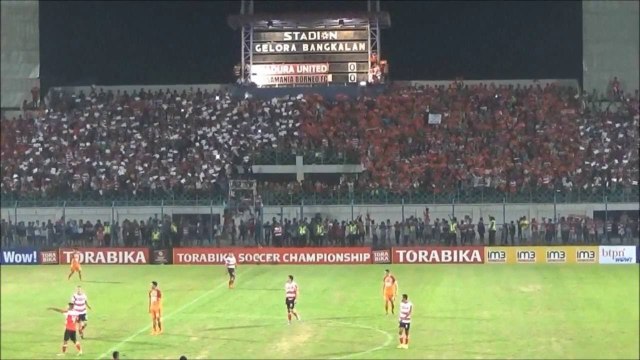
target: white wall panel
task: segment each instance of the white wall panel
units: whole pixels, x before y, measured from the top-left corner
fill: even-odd
[[[38,1],[15,1],[9,0],[0,2],[0,9],[1,17],[0,21],[1,49],[0,60],[1,76],[1,108],[20,107],[23,100],[31,100],[30,90],[34,86],[38,86],[40,74],[39,31],[39,8]]]
[[[625,91],[632,91],[638,89],[640,76],[639,72],[640,62],[639,58],[640,44],[639,1],[611,1],[583,1],[583,86],[585,90],[591,92],[594,88],[600,92],[606,92],[610,81],[617,75]]]

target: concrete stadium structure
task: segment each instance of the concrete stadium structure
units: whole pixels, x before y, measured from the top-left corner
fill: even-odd
[[[19,110],[24,100],[31,100],[30,89],[40,86],[40,53],[39,48],[40,44],[39,27],[39,1],[16,1],[9,0],[0,2],[1,24],[1,74],[0,78],[1,88],[1,107],[3,112]]]

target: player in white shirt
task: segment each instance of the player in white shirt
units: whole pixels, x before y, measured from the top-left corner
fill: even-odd
[[[235,287],[235,281],[236,277],[235,273],[237,264],[237,261],[233,253],[230,253],[225,256],[225,264],[227,271],[229,275],[229,281],[228,285],[229,289],[231,289]]]
[[[77,286],[76,291],[72,296],[70,302],[74,303],[73,310],[78,313],[77,321],[79,325],[79,334],[82,339],[84,339],[84,329],[86,328],[87,318],[87,309],[91,309],[88,303],[88,299],[81,286]]]
[[[292,314],[298,320],[300,320],[300,316],[298,314],[295,310],[295,306],[299,292],[298,286],[294,279],[294,277],[290,274],[284,288],[285,290],[285,302],[287,309],[288,324],[292,324],[291,323]]]
[[[397,347],[403,349],[408,349],[409,333],[411,322],[411,318],[413,311],[413,305],[408,299],[408,295],[403,293],[402,300],[400,304],[399,315],[399,339],[400,343]]]

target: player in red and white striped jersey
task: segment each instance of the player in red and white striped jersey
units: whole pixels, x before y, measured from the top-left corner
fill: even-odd
[[[70,302],[67,309],[47,308],[50,310],[55,311],[61,313],[65,316],[65,331],[63,339],[62,351],[63,352],[57,355],[65,355],[67,348],[67,343],[70,339],[74,343],[76,348],[78,351],[78,355],[82,355],[82,349],[80,343],[76,338],[77,318],[79,314],[73,310],[74,303]]]
[[[402,294],[402,300],[400,304],[399,315],[399,339],[400,343],[397,347],[403,349],[408,349],[409,333],[411,322],[411,317],[413,313],[413,305],[408,299],[408,294]]]
[[[237,264],[237,261],[233,253],[230,253],[225,256],[225,264],[227,271],[229,275],[229,281],[228,285],[229,289],[231,289],[235,287],[235,281],[236,277],[235,273]]]
[[[285,284],[285,302],[287,309],[288,324],[292,324],[291,323],[292,314],[298,320],[300,320],[300,316],[295,310],[295,305],[297,301],[297,298],[299,294],[299,288],[292,275],[289,275],[286,283]]]
[[[81,286],[77,286],[76,291],[71,297],[71,301],[74,305],[73,310],[77,312],[78,316],[77,320],[79,325],[79,334],[82,339],[84,339],[84,329],[86,328],[87,316],[87,309],[92,309],[88,303],[88,299]]]

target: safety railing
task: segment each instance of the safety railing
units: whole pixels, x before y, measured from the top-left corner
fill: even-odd
[[[360,164],[359,155],[355,152],[349,151],[345,152],[323,151],[301,151],[295,152],[291,150],[286,151],[280,150],[266,150],[254,155],[254,165],[296,165],[296,155],[303,156],[303,163],[309,165],[332,165],[355,164]]]
[[[557,191],[546,189],[529,189],[514,193],[485,188],[462,189],[452,192],[440,193],[436,192],[414,191],[396,193],[383,190],[355,191],[333,191],[306,193],[302,192],[273,191],[261,190],[262,204],[268,206],[293,205],[347,205],[351,204],[366,205],[399,204],[449,204],[454,203],[463,204],[508,203],[600,203],[606,201],[610,203],[637,202],[640,195],[639,188],[634,187],[592,190]],[[157,192],[153,193],[100,195],[95,192],[79,192],[56,196],[26,196],[10,194],[3,194],[1,200],[2,208],[23,207],[58,207],[64,203],[69,207],[91,207],[112,206],[114,203],[119,206],[158,206],[162,203],[167,206],[180,206],[223,205],[228,195],[220,192],[203,193],[205,192],[193,193]]]

